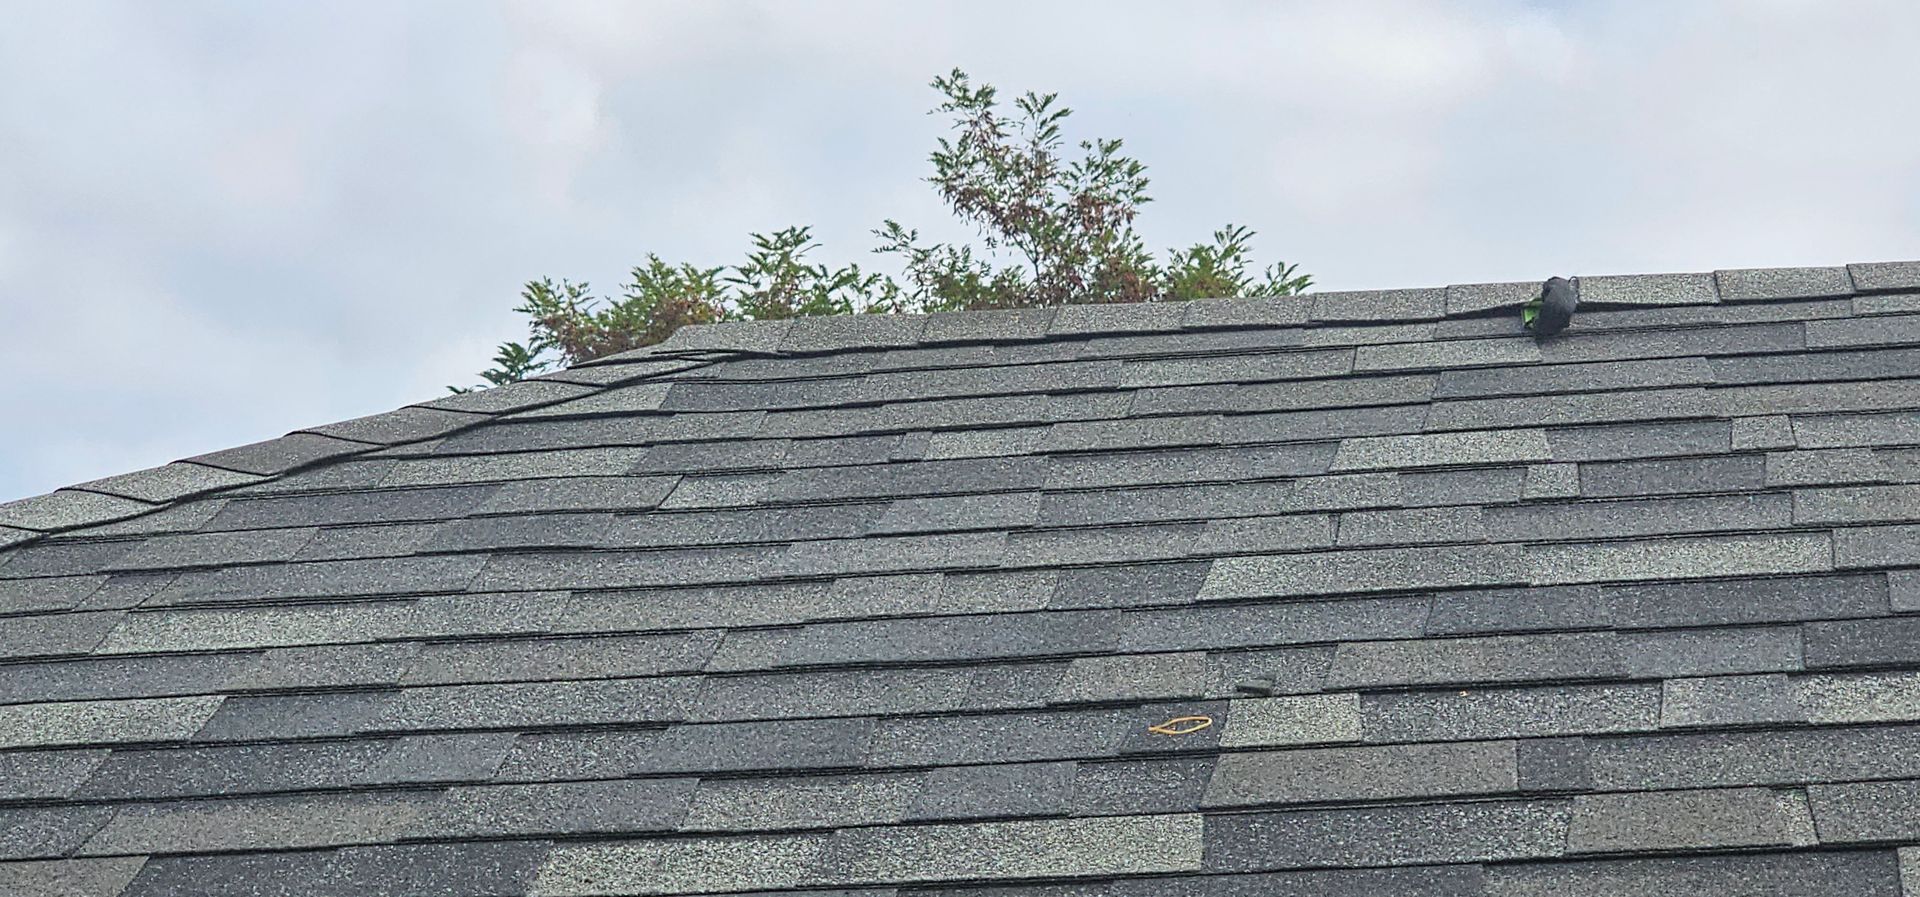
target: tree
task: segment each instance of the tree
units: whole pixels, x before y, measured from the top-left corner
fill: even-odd
[[[956,216],[976,229],[980,244],[922,243],[918,232],[890,219],[874,230],[877,253],[897,261],[900,276],[814,263],[808,256],[818,248],[806,226],[749,235],[752,247],[740,265],[705,268],[648,255],[616,297],[594,297],[588,284],[544,278],[525,284],[517,311],[528,316],[530,335],[526,343],[503,343],[481,387],[512,382],[559,364],[568,365],[659,342],[685,324],[859,313],[892,313],[1049,306],[1074,303],[1178,301],[1206,297],[1284,296],[1304,292],[1312,280],[1283,262],[1255,272],[1249,253],[1254,231],[1232,224],[1214,232],[1211,241],[1168,251],[1160,263],[1133,229],[1150,185],[1142,163],[1123,154],[1120,139],[1081,140],[1079,159],[1067,160],[1062,125],[1073,114],[1052,94],[1025,93],[1013,103],[1014,116],[1004,115],[992,85],[976,85],[958,69],[931,82],[944,99],[931,113],[951,116],[953,133],[929,156],[935,173],[928,179]]]

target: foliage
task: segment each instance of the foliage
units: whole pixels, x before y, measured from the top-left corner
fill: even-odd
[[[1062,124],[1073,113],[1052,94],[1025,93],[1014,101],[1012,117],[1003,113],[995,89],[956,70],[931,82],[944,99],[932,112],[951,116],[953,133],[929,156],[935,172],[928,180],[959,219],[975,228],[980,244],[921,243],[919,232],[890,219],[874,232],[878,253],[900,264],[899,279],[850,264],[835,269],[809,260],[817,246],[806,226],[750,235],[751,247],[741,265],[704,268],[648,255],[616,297],[595,297],[587,284],[543,279],[526,283],[517,312],[527,315],[531,335],[526,343],[505,343],[482,379],[492,386],[514,381],[561,363],[567,365],[660,342],[682,325],[741,320],[776,320],[803,316],[1033,307],[1074,303],[1175,301],[1206,297],[1281,296],[1305,292],[1312,280],[1284,262],[1254,272],[1250,257],[1251,229],[1230,225],[1214,232],[1211,241],[1168,251],[1160,264],[1132,227],[1149,198],[1144,164],[1124,154],[1118,138],[1080,141],[1078,159],[1066,159]]]

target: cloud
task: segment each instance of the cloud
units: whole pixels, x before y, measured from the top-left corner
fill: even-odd
[[[0,358],[0,497],[17,496],[427,398],[485,366],[493,344],[524,333],[510,310],[523,280],[550,273],[613,288],[646,252],[713,265],[740,258],[748,231],[811,223],[829,258],[872,264],[870,228],[890,216],[942,238],[966,236],[923,183],[926,153],[943,128],[924,82],[956,64],[1008,91],[1056,89],[1076,111],[1071,136],[1121,136],[1151,167],[1155,197],[1141,225],[1152,246],[1184,244],[1229,221],[1253,226],[1262,258],[1300,261],[1324,288],[1387,287],[1548,275],[1909,258],[1920,243],[1920,122],[1904,112],[1920,82],[1907,48],[1920,44],[1920,6],[1899,0],[1431,4],[1414,0],[1057,4],[1011,2],[554,2],[184,6],[79,1],[14,7],[0,42],[0,328],[25,337]]]

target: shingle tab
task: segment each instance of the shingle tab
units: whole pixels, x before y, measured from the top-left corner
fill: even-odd
[[[0,863],[0,892],[17,897],[118,897],[134,879],[148,860],[145,856],[74,860],[53,860],[13,863]]]
[[[74,488],[154,503],[170,502],[193,495],[261,481],[262,476],[185,462],[178,462],[137,472],[105,478],[80,484]]]
[[[118,701],[58,702],[0,706],[0,748],[180,740],[191,736],[215,713],[224,699],[218,696],[136,699]]]
[[[759,831],[827,826],[875,825],[902,822],[923,791],[920,774],[871,774],[856,776],[818,776],[799,778],[714,779],[701,781],[681,827],[687,831]]]
[[[0,503],[0,524],[17,529],[40,532],[68,529],[133,517],[156,509],[153,504],[113,495],[75,490],[60,490],[49,494]]]
[[[1920,262],[1908,261],[1891,262],[1851,263],[1846,266],[1856,289],[1862,292],[1877,292],[1907,290],[1920,290]]]
[[[842,829],[833,836],[820,865],[827,880],[863,882],[908,882],[982,878],[996,879],[1071,876],[1130,875],[1199,870],[1202,864],[1203,822],[1198,814],[1000,822],[885,828]]]
[[[68,856],[105,823],[115,811],[108,807],[66,806],[38,808],[0,808],[0,861],[57,858]]]
[[[1713,304],[1719,301],[1714,275],[1702,273],[1590,276],[1578,278],[1578,286],[1581,303],[1585,306],[1621,305],[1632,306],[1657,306]]]
[[[1208,871],[1238,872],[1277,869],[1340,866],[1414,865],[1547,858],[1562,854],[1570,813],[1564,800],[1459,803],[1360,809],[1340,809],[1211,816],[1206,827]]]
[[[1364,696],[1361,713],[1366,737],[1369,742],[1488,739],[1590,734],[1652,730],[1657,724],[1660,699],[1659,686],[1651,684],[1628,684],[1415,692]]]
[[[1894,861],[1888,852],[1804,852],[1750,855],[1630,859],[1544,864],[1513,864],[1488,868],[1486,884],[1488,897],[1611,897],[1627,893],[1644,897],[1745,897],[1759,893],[1775,897],[1821,897],[1841,893],[1866,897],[1899,897]]]
[[[1438,547],[1355,550],[1217,559],[1199,597],[1203,600],[1316,595],[1349,592],[1409,590],[1417,589],[1522,583],[1526,577],[1522,556],[1516,547],[1501,545],[1467,551]]]
[[[1727,302],[1764,301],[1789,299],[1846,296],[1852,294],[1853,286],[1845,267],[1819,268],[1777,268],[1718,270],[1715,275],[1721,299]]]
[[[1429,467],[1465,464],[1492,464],[1552,460],[1545,431],[1537,429],[1509,430],[1354,438],[1344,439],[1332,465],[1333,471]]]
[[[1734,536],[1528,546],[1527,555],[1534,584],[1553,584],[1820,572],[1847,565],[1853,556],[1840,554],[1826,533],[1785,533],[1773,535]]]
[[[1444,797],[1509,793],[1518,790],[1516,756],[1513,742],[1468,742],[1464,743],[1230,753],[1221,756],[1205,795],[1206,807],[1220,807]]]
[[[356,794],[199,801],[180,803],[127,805],[115,810],[113,818],[80,848],[83,855],[163,853],[197,853],[241,849],[279,849],[373,843],[397,839],[419,816],[425,803],[419,796],[403,794]]]

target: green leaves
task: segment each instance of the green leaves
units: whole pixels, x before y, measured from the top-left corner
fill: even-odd
[[[529,316],[529,341],[504,344],[483,379],[493,386],[530,376],[559,362],[569,365],[662,341],[684,324],[858,313],[893,313],[1046,306],[1074,303],[1172,301],[1204,297],[1281,296],[1304,292],[1312,282],[1293,265],[1274,263],[1256,275],[1251,269],[1251,229],[1230,225],[1213,233],[1211,241],[1168,251],[1163,267],[1132,228],[1141,208],[1150,201],[1145,164],[1123,153],[1124,143],[1115,137],[1080,141],[1078,158],[1067,159],[1064,125],[1073,113],[1054,93],[1023,93],[1004,114],[996,90],[956,69],[930,82],[943,99],[930,113],[950,116],[952,133],[931,152],[932,184],[955,216],[976,228],[978,244],[921,243],[919,232],[890,219],[872,232],[879,242],[872,252],[897,260],[900,280],[850,264],[835,268],[810,260],[818,245],[803,225],[753,235],[743,264],[705,268],[648,255],[616,297],[594,296],[587,284],[545,279],[527,282],[517,311]]]

